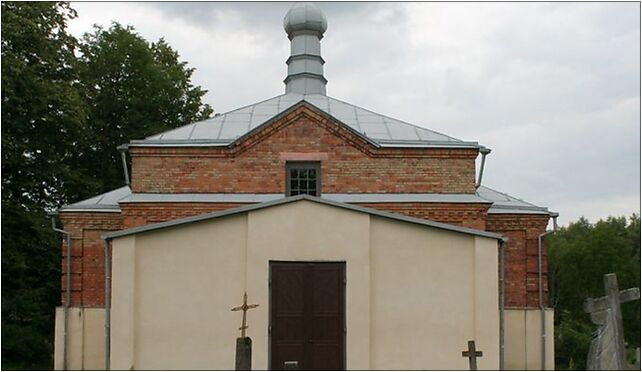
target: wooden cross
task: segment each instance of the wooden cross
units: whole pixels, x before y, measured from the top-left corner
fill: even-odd
[[[236,307],[232,308],[231,311],[238,311],[243,310],[242,326],[238,329],[241,330],[241,338],[245,338],[245,330],[250,327],[248,327],[246,323],[246,316],[247,310],[255,308],[259,306],[258,304],[254,304],[250,305],[247,304],[247,294],[245,291],[243,299],[243,305]]]
[[[462,351],[462,357],[467,357],[469,360],[469,369],[473,371],[478,369],[477,368],[477,357],[482,357],[484,352],[480,351],[476,351],[475,342],[474,340],[469,340],[468,343],[468,350],[466,351]]]
[[[621,308],[620,304],[635,300],[640,299],[640,292],[639,288],[632,288],[620,291],[618,287],[617,276],[613,273],[604,275],[603,279],[606,296],[594,299],[590,298],[585,301],[584,307],[586,312],[590,313],[592,321],[598,325],[605,325],[609,320],[614,328],[616,347],[616,369],[621,370],[626,369],[626,360],[622,319]]]

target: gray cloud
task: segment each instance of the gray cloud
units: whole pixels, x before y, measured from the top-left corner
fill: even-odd
[[[639,3],[344,3],[317,3],[326,14],[330,25],[322,44],[329,95],[466,140],[477,140],[493,149],[485,173],[485,184],[560,212],[562,224],[584,215],[592,220],[612,214],[620,215],[640,212],[640,38]],[[206,98],[218,111],[226,111],[282,93],[289,45],[281,24],[284,14],[292,3],[162,3],[72,3],[81,16],[70,25],[74,33],[85,32],[91,23],[105,24],[111,19],[133,25],[150,41],[164,36],[196,70],[194,81],[210,91]]]

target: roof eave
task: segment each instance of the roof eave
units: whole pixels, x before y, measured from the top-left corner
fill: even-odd
[[[246,135],[233,140],[218,141],[206,140],[133,140],[128,144],[128,148],[137,147],[233,147],[243,140]],[[377,148],[439,148],[462,149],[480,149],[485,147],[475,142],[452,143],[433,141],[416,141],[411,143],[405,142],[389,142],[377,141],[367,138],[350,128],[349,129],[372,145]]]
[[[551,212],[547,208],[541,207],[527,207],[511,206],[507,206],[497,205],[493,204],[490,208],[488,212],[490,214],[534,214],[551,215]]]
[[[71,207],[73,208],[62,208],[58,210],[58,213],[76,212],[89,213],[119,213],[121,212],[120,208],[97,208],[93,207],[83,208],[75,208]]]
[[[451,141],[418,141],[396,140],[377,140],[381,147],[392,148],[451,148],[455,149],[462,148],[467,148],[486,149],[486,146],[481,145],[477,142],[471,141],[463,141],[459,142]]]
[[[128,145],[129,148],[134,147],[224,147],[230,145],[231,141],[227,140],[131,140]]]

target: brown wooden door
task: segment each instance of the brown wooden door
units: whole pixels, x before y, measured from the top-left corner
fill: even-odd
[[[270,262],[271,282],[270,308],[271,370],[283,370],[285,361],[297,361],[299,370],[341,370],[345,368],[345,263],[307,262]]]

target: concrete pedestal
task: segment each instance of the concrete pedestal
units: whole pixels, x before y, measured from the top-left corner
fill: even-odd
[[[248,371],[252,369],[252,342],[251,338],[247,337],[239,337],[236,341],[236,355],[235,370],[240,371]]]

